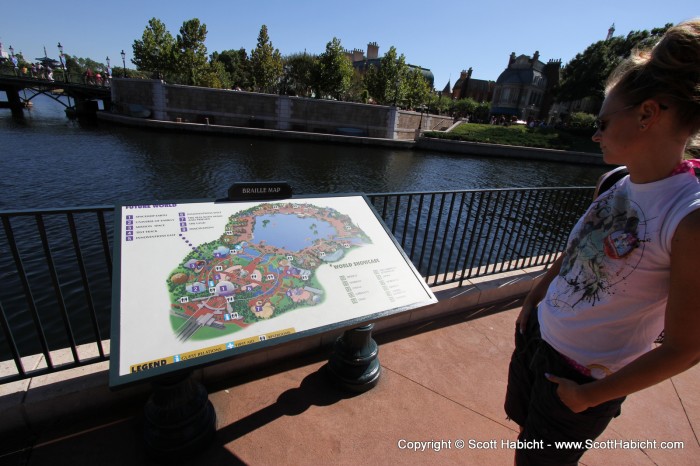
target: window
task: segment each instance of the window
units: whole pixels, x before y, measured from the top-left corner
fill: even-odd
[[[501,103],[505,103],[509,102],[511,94],[511,89],[509,88],[503,88],[501,95]]]

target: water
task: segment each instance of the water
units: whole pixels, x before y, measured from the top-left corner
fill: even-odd
[[[155,132],[109,125],[83,126],[66,118],[62,106],[46,96],[40,95],[33,99],[34,107],[22,122],[12,119],[9,109],[0,109],[0,186],[3,194],[0,198],[0,210],[83,206],[145,201],[219,198],[225,196],[230,185],[237,181],[288,181],[296,194],[369,193],[430,191],[493,188],[594,185],[604,167],[459,155],[432,152],[247,138],[166,132]]]
[[[224,197],[232,183],[238,181],[288,181],[296,194],[378,193],[551,186],[591,186],[606,169],[602,167],[532,161],[527,162],[494,157],[479,157],[419,151],[193,134],[155,132],[109,125],[83,126],[66,118],[62,106],[47,96],[36,96],[32,111],[22,120],[13,119],[8,108],[0,110],[0,210],[22,210],[40,208],[73,207]],[[69,267],[73,260],[60,260],[73,254],[71,241],[56,241],[69,230],[67,224],[46,224],[57,266],[63,296],[70,311],[70,321],[78,343],[91,341],[98,326],[103,338],[109,335],[110,299],[110,278],[106,273],[101,243],[86,241],[81,243],[97,315],[95,323],[88,316],[85,296],[78,271]],[[40,240],[27,234],[32,218],[14,221],[14,229],[25,237],[18,239],[40,317],[51,349],[66,347],[65,324],[57,311],[59,302],[49,286],[49,272],[42,256]],[[0,277],[3,281],[0,299],[23,355],[40,351],[24,295],[9,252],[4,248],[0,253]],[[0,333],[0,360],[9,359],[7,342]]]

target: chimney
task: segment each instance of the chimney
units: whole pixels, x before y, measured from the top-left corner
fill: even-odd
[[[532,61],[533,65],[537,62],[540,56],[540,55],[539,51],[535,51]]]
[[[379,47],[377,43],[375,42],[370,42],[367,47],[367,59],[374,59],[378,58],[379,51]]]
[[[362,50],[358,49],[354,49],[353,51],[352,60],[354,62],[361,61],[364,59],[364,55]]]

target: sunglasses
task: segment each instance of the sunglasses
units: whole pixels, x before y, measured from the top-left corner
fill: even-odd
[[[627,110],[631,109],[640,105],[641,101],[640,103],[628,105],[615,111],[609,113],[603,116],[597,117],[594,122],[594,128],[602,132],[606,129],[607,125],[609,122],[609,117],[617,113]],[[659,104],[659,108],[662,110],[667,110],[669,107],[663,104]]]
[[[610,112],[606,115],[597,117],[594,122],[594,127],[598,130],[602,132],[606,129],[608,123],[609,117],[617,113],[627,110],[632,109],[640,104],[631,104],[612,112]]]

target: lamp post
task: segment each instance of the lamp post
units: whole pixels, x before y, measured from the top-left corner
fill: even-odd
[[[13,65],[13,70],[15,75],[17,75],[17,71],[18,67],[17,65],[17,61],[14,54],[14,50],[12,46],[10,45],[9,49],[10,53],[10,59]]]
[[[121,55],[123,62],[123,77],[126,77],[126,73],[125,58],[126,54],[125,54],[124,50],[121,51]]]
[[[68,82],[67,74],[66,72],[65,59],[63,51],[63,47],[60,42],[58,42],[59,58],[61,65],[64,77],[64,82]]]
[[[106,77],[105,75],[104,81],[108,86],[111,78],[111,72],[110,59],[108,55],[106,58],[107,68],[105,71]]]

